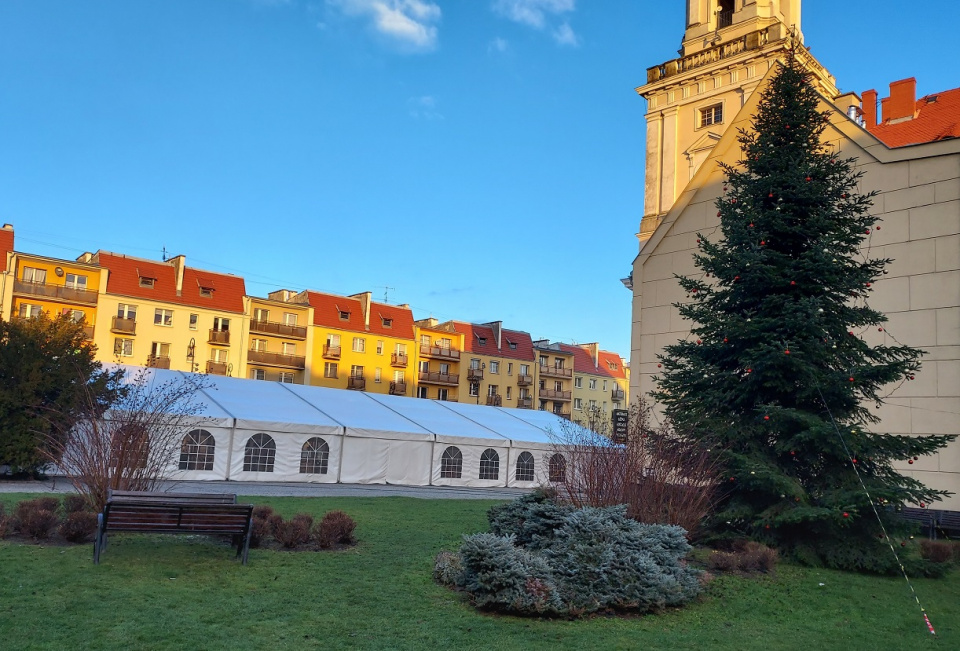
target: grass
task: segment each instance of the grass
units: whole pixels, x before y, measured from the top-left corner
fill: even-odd
[[[903,578],[878,578],[781,564],[775,576],[757,578],[719,577],[703,599],[689,607],[652,616],[567,621],[526,619],[478,613],[459,596],[431,582],[432,559],[439,550],[456,548],[461,533],[486,530],[485,512],[494,501],[423,500],[408,498],[250,498],[256,503],[269,503],[286,517],[306,511],[318,518],[328,510],[343,509],[357,520],[360,544],[351,550],[324,553],[251,550],[249,566],[240,566],[229,547],[201,537],[114,535],[99,567],[92,564],[92,545],[62,547],[0,542],[0,645],[5,649],[255,649],[259,648],[336,649],[602,649],[872,649],[957,648],[960,644],[960,579],[956,570],[944,580],[914,580],[916,590],[939,633],[936,639],[927,632],[919,610]],[[0,495],[7,506],[32,495]]]

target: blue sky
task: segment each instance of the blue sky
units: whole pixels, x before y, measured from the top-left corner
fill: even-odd
[[[629,357],[631,295],[618,281],[630,272],[643,199],[644,103],[633,90],[644,82],[646,68],[676,56],[683,30],[684,0],[221,0],[91,1],[0,0],[0,221],[14,223],[18,249],[67,259],[99,248],[151,258],[184,253],[192,266],[244,275],[250,294],[261,295],[281,287],[348,294],[367,290],[413,307],[415,317],[503,322],[540,338],[601,345]],[[845,91],[875,88],[885,97],[888,82],[916,75],[919,95],[960,86],[952,25],[957,11],[953,0],[925,1],[906,13],[901,2],[877,0],[869,5],[806,0],[802,26],[807,43]]]

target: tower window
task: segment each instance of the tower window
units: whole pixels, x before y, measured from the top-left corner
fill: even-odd
[[[722,103],[699,109],[699,120],[701,128],[712,125],[722,123],[723,119],[722,110]]]

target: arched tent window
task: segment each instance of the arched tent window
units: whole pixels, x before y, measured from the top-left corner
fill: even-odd
[[[111,446],[110,467],[118,469],[144,469],[147,465],[150,448],[149,437],[143,426],[138,424],[125,424],[118,427],[111,435]]]
[[[550,482],[555,483],[565,483],[566,461],[563,455],[558,452],[550,457],[549,461],[548,476]]]
[[[250,438],[247,442],[245,448],[243,471],[264,472],[273,472],[276,453],[276,445],[272,437],[264,433],[258,433]]]
[[[499,455],[494,449],[487,449],[482,453],[480,461],[479,479],[486,479],[497,480],[499,475]]]
[[[516,466],[516,481],[534,481],[534,457],[530,452],[524,451],[518,456]]]
[[[302,447],[300,463],[300,474],[326,474],[328,470],[329,446],[321,437],[312,437]]]
[[[215,447],[215,439],[207,430],[197,429],[187,433],[182,441],[179,465],[179,470],[203,470],[208,471],[213,470]]]
[[[443,451],[441,458],[440,474],[441,478],[453,478],[460,479],[462,476],[462,467],[463,459],[461,451],[457,447],[451,446]]]

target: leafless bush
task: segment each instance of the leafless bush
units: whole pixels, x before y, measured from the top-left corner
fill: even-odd
[[[79,418],[63,439],[51,440],[49,457],[69,478],[79,493],[99,512],[105,504],[109,490],[153,491],[176,465],[185,433],[195,428],[204,406],[199,398],[201,389],[206,388],[205,380],[196,376],[184,377],[160,382],[146,368],[136,373],[106,412],[92,389],[85,392]]]
[[[275,539],[285,548],[292,549],[309,542],[310,538],[310,529],[305,520],[296,518],[285,521],[281,519],[275,523],[273,534]]]
[[[0,503],[0,539],[6,538],[12,531],[12,516],[6,515],[3,503]]]
[[[49,538],[59,522],[56,510],[60,502],[54,498],[37,498],[39,499],[21,501],[15,509],[13,516],[14,527],[21,535],[28,536],[36,540],[44,540]]]
[[[678,525],[687,530],[689,538],[693,539],[701,520],[709,514],[721,491],[720,469],[710,449],[677,435],[667,422],[654,427],[651,407],[642,401],[630,408],[628,433],[625,442],[617,443],[604,435],[605,428],[592,429],[577,423],[565,424],[555,439],[555,454],[564,457],[566,467],[562,482],[552,478],[560,497],[578,507],[627,504],[629,517],[644,523]]]
[[[82,495],[66,495],[63,499],[63,506],[64,512],[68,514],[73,513],[88,511],[90,507],[86,497]]]
[[[952,560],[954,555],[954,545],[948,542],[929,540],[922,540],[920,543],[920,557],[936,563],[943,563]]]
[[[758,573],[769,573],[775,570],[778,559],[777,551],[762,544],[753,541],[749,541],[731,552],[715,551],[708,557],[707,564],[710,569],[727,572]]]
[[[68,513],[58,529],[59,534],[66,540],[73,543],[82,543],[92,539],[97,527],[97,514],[87,511],[77,511]]]
[[[338,544],[352,544],[355,540],[353,534],[357,523],[346,513],[338,510],[328,512],[314,528],[313,535],[320,547],[326,549]]]

